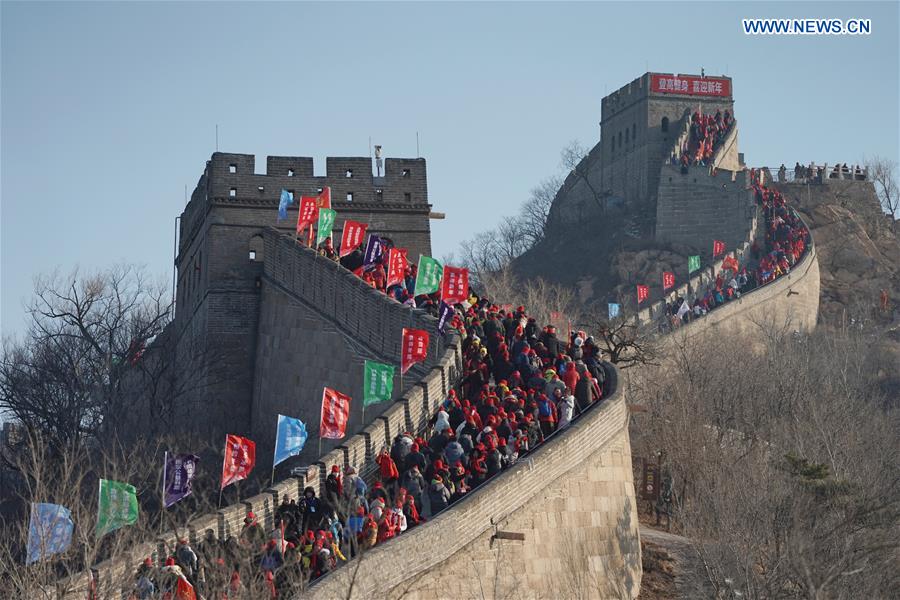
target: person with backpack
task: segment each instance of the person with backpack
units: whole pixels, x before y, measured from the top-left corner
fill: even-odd
[[[555,429],[558,418],[557,409],[553,401],[548,398],[546,394],[542,393],[538,397],[537,401],[538,409],[538,418],[542,435],[545,438],[549,437]]]

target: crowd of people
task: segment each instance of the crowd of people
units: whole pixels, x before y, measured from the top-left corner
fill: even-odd
[[[759,174],[754,168],[749,171],[751,189],[763,216],[765,233],[762,245],[755,239],[750,248],[750,260],[741,267],[721,270],[714,281],[709,283],[704,290],[698,291],[692,301],[677,294],[665,303],[660,328],[666,330],[682,325],[704,315],[718,307],[738,298],[743,294],[789,273],[795,264],[801,260],[809,244],[809,231],[795,211],[789,207],[783,194],[779,190],[769,188],[760,182]]]
[[[866,171],[864,167],[858,164],[851,167],[844,163],[836,163],[833,167],[828,175],[828,179],[839,179],[865,181],[866,177]],[[798,161],[793,169],[794,175],[794,181],[808,181],[822,183],[825,176],[825,167],[811,163],[807,166],[801,165]],[[778,182],[787,182],[787,168],[783,163],[778,170],[777,178]]]
[[[698,111],[691,115],[689,134],[681,147],[680,158],[673,152],[670,161],[674,164],[680,164],[683,169],[693,165],[708,166],[715,152],[721,145],[732,126],[734,121],[730,111],[717,110],[715,114],[702,114]]]
[[[339,567],[342,563],[431,519],[531,452],[555,432],[566,427],[609,391],[601,351],[592,337],[579,330],[561,338],[552,324],[541,328],[535,318],[528,316],[524,307],[505,309],[472,294],[468,301],[456,306],[451,325],[460,332],[464,367],[461,382],[448,393],[421,432],[403,432],[377,454],[377,476],[367,483],[353,467],[331,466],[321,495],[308,486],[299,501],[285,499],[275,512],[273,528],[266,530],[254,513],[248,512],[239,535],[220,542],[211,531],[193,547],[187,539],[180,539],[162,567],[147,559],[136,572],[131,597],[137,600],[178,597],[178,580],[188,581],[203,598],[221,600],[247,597],[249,587],[272,598],[288,597],[312,581]]]

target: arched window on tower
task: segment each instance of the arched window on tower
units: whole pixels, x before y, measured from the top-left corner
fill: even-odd
[[[661,123],[661,131],[664,132],[668,132],[669,128],[669,121],[668,117],[663,117]]]
[[[264,245],[262,235],[253,235],[249,241],[249,260],[252,262],[263,262],[263,251]]]

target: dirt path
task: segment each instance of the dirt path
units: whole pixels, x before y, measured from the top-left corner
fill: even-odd
[[[688,539],[678,535],[650,528],[645,525],[640,525],[640,532],[641,540],[655,544],[665,549],[675,562],[675,586],[678,600],[695,600],[714,597],[714,593],[704,577],[702,564]]]

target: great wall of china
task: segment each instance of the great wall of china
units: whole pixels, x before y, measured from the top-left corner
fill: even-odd
[[[627,394],[613,365],[608,365],[608,397],[519,463],[489,480],[465,499],[427,523],[374,549],[311,585],[304,598],[372,598],[495,597],[550,598],[562,595],[558,577],[547,577],[564,569],[603,598],[636,598],[641,585],[641,559],[628,427]],[[248,266],[258,283],[260,314],[254,330],[255,379],[270,388],[248,390],[254,399],[253,414],[274,414],[289,408],[264,399],[288,395],[299,378],[315,380],[309,387],[321,387],[327,356],[351,350],[346,373],[332,375],[353,390],[361,387],[360,363],[366,356],[390,361],[399,354],[400,329],[414,324],[434,332],[435,320],[420,310],[402,306],[369,287],[349,271],[296,244],[292,235],[271,227],[252,227],[247,223],[236,242],[242,250],[250,239],[260,257]],[[220,540],[239,533],[245,512],[252,510],[271,529],[275,508],[284,498],[297,499],[307,485],[322,491],[328,465],[355,466],[366,480],[376,476],[375,453],[402,431],[421,431],[449,389],[460,380],[462,357],[458,338],[451,334],[445,340],[434,334],[427,364],[415,370],[394,401],[373,411],[367,422],[350,421],[356,433],[320,456],[306,456],[310,467],[304,477],[286,477],[261,493],[185,524],[192,542],[210,531]],[[790,321],[794,330],[815,328],[819,299],[819,267],[813,242],[789,274],[750,292],[667,336],[670,341],[728,329],[752,336],[764,320]],[[724,205],[714,210],[740,211],[744,226],[730,255],[743,263],[760,225],[737,153],[737,125],[709,167],[691,167],[686,175],[665,162],[660,168],[658,205],[670,223],[680,217],[679,203],[686,202],[697,178],[705,196],[720,188]],[[162,558],[175,546],[174,532],[132,548],[130,552],[95,566],[102,594],[117,598],[135,565],[147,556]],[[720,258],[675,290],[686,297],[713,281],[723,265]],[[627,317],[649,326],[662,315],[662,301]],[[291,357],[298,354],[311,358],[308,372],[295,373]],[[257,435],[270,437],[274,423],[249,427]],[[223,166],[233,159],[224,154],[210,162]],[[300,413],[307,423],[318,417]],[[193,242],[182,239],[183,252]],[[522,534],[513,540],[503,532]]]

